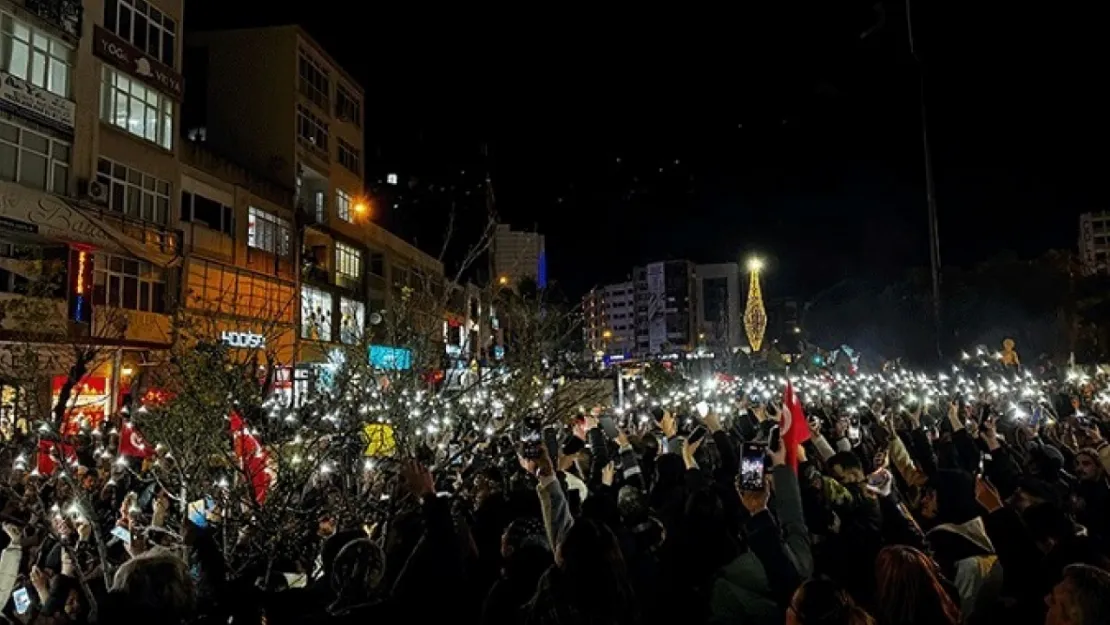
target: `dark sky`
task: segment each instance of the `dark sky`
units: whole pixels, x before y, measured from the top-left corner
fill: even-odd
[[[497,212],[513,226],[537,227],[547,235],[549,276],[573,296],[595,284],[622,279],[635,264],[673,257],[720,263],[754,251],[772,259],[765,288],[773,295],[805,297],[846,277],[886,278],[929,263],[917,68],[908,50],[905,3],[865,0],[753,3],[773,6],[700,13],[607,13],[590,6],[544,5],[529,12],[389,11],[369,5],[356,15],[340,8],[364,3],[318,0],[286,10],[273,2],[187,0],[186,28],[300,22],[366,87],[368,179],[400,172],[405,194],[381,201],[378,219],[437,254],[448,207],[453,200],[462,227],[456,249],[483,224],[485,207],[477,188],[487,168],[492,172]],[[1028,257],[1050,248],[1075,247],[1078,212],[1106,207],[1103,181],[1107,167],[1106,56],[1096,16],[1083,14],[1077,5],[916,0],[913,15],[916,43],[927,68],[926,88],[944,262],[967,265],[1009,249]]]

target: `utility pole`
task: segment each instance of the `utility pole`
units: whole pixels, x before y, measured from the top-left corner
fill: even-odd
[[[919,77],[919,95],[921,126],[923,146],[927,206],[928,212],[929,238],[935,349],[938,359],[943,359],[942,347],[941,288],[941,263],[938,220],[930,146],[928,133],[926,97],[926,69],[916,47],[912,22],[911,0],[906,0],[906,19],[910,51],[915,61]]]

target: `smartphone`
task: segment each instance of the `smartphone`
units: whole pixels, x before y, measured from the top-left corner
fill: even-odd
[[[543,443],[547,450],[549,458],[557,458],[559,453],[559,429],[554,426],[549,426],[543,430]]]
[[[707,432],[706,428],[702,426],[698,426],[693,430],[687,438],[687,442],[690,444],[694,444],[698,442],[703,439]]]
[[[614,439],[618,437],[620,433],[615,421],[612,416],[603,416],[599,418],[599,425],[607,437]]]
[[[740,487],[744,490],[755,491],[764,490],[766,446],[759,443],[750,442],[744,444],[742,448],[740,472]]]
[[[527,417],[522,422],[519,435],[520,452],[523,457],[530,459],[534,459],[538,458],[542,455],[543,447],[543,432],[542,425],[539,419],[534,417]]]
[[[653,418],[656,423],[660,423],[663,419],[665,415],[665,410],[661,407],[654,407],[651,412]]]
[[[707,416],[709,409],[707,402],[703,401],[699,401],[695,406],[696,410],[701,418],[705,418]]]
[[[768,449],[773,452],[777,452],[781,443],[780,427],[776,425],[771,428],[769,435]]]
[[[131,541],[131,533],[128,529],[121,527],[117,526],[112,528],[110,532],[111,534],[123,542],[129,544]]]
[[[26,614],[31,605],[31,601],[27,589],[22,587],[12,592],[12,598],[16,612],[20,615]]]
[[[854,424],[850,424],[848,430],[848,437],[850,441],[856,441],[860,440],[860,429],[858,425]]]

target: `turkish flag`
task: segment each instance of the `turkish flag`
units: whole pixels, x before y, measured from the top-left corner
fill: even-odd
[[[77,455],[74,446],[67,444],[45,439],[39,439],[36,467],[38,472],[43,475],[52,475],[63,457],[68,461],[72,463],[77,463]]]
[[[264,503],[273,478],[269,466],[269,454],[262,446],[256,437],[247,430],[245,421],[237,411],[232,411],[229,418],[235,454],[251,483],[254,496],[259,504]]]
[[[781,444],[785,445],[786,462],[797,474],[798,462],[797,446],[810,439],[809,427],[801,404],[790,382],[788,380],[783,399],[784,408],[782,412],[780,424],[781,432]]]
[[[129,422],[123,422],[121,429],[118,452],[121,456],[125,456],[141,458],[145,458],[154,454],[154,447],[148,444],[135,426]]]

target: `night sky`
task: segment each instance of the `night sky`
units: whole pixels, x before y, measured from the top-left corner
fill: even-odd
[[[672,257],[718,263],[756,252],[770,259],[765,288],[768,294],[804,298],[846,277],[885,279],[929,263],[917,67],[908,49],[905,3],[864,1],[772,2],[773,8],[699,13],[605,13],[592,6],[547,5],[530,12],[393,12],[368,5],[359,15],[338,8],[365,3],[314,0],[287,10],[272,2],[187,0],[187,29],[299,22],[367,89],[367,178],[399,172],[404,193],[379,202],[376,219],[437,255],[448,208],[453,201],[462,227],[451,254],[484,222],[485,205],[478,188],[487,168],[492,174],[498,215],[516,227],[537,227],[547,235],[549,276],[573,297],[595,284],[623,279],[634,265]],[[917,0],[912,17],[917,45],[927,69],[926,88],[944,263],[968,265],[1009,249],[1026,258],[1052,248],[1075,248],[1080,211],[1105,209],[1107,113],[1105,58],[1098,19],[1062,5]]]

